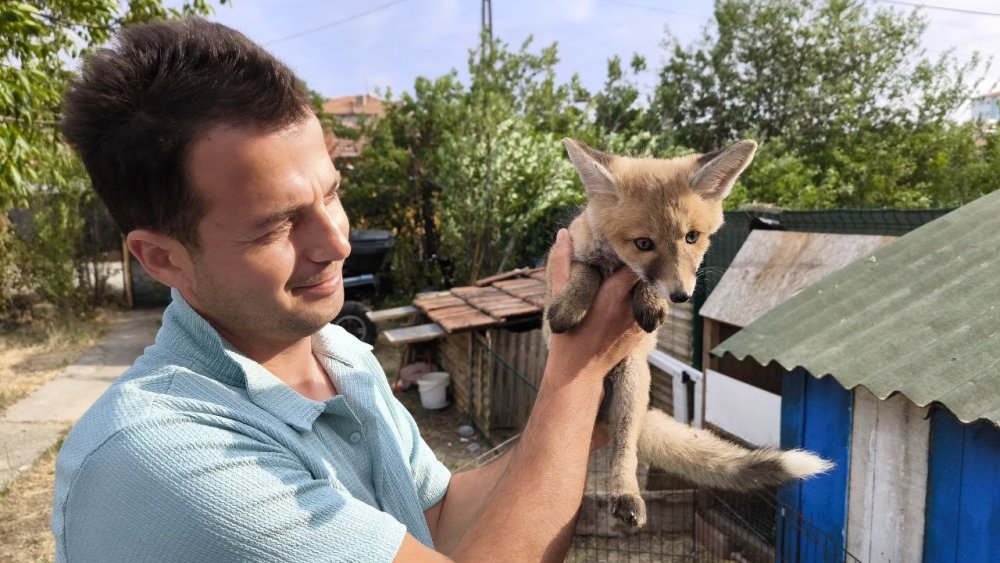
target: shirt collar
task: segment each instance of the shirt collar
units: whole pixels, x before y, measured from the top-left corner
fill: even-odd
[[[309,430],[326,407],[324,402],[315,401],[299,394],[260,364],[245,355],[220,336],[216,330],[186,302],[178,290],[171,289],[172,302],[165,311],[163,325],[157,336],[156,347],[167,350],[173,362],[228,385],[245,388],[249,399],[258,406],[289,425],[301,431]],[[358,340],[338,326],[329,324],[312,337],[312,346],[330,376],[340,371],[331,361],[349,369],[361,364],[359,355],[370,351],[373,347]],[[339,394],[344,391],[336,380]]]

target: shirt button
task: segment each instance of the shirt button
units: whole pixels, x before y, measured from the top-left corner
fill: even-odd
[[[353,443],[358,443],[361,439],[362,435],[358,432],[353,432],[349,437],[350,441]]]

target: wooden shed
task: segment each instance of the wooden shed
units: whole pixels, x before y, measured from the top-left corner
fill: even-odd
[[[908,234],[805,289],[717,346],[712,354],[782,367],[781,447],[806,447],[834,461],[838,467],[825,476],[783,488],[780,496],[827,535],[839,538],[850,553],[864,561],[1000,562],[1000,242],[1000,190],[983,197]],[[783,542],[793,548],[808,539],[792,530],[779,530]]]
[[[390,343],[405,344],[437,342],[436,356],[440,367],[451,375],[451,392],[459,409],[468,414],[487,437],[495,441],[520,430],[527,421],[544,368],[547,352],[540,327],[545,294],[544,270],[524,268],[482,279],[469,286],[454,287],[447,291],[418,295],[412,304],[427,322],[409,327],[384,331],[383,335]],[[686,422],[692,419],[689,388],[692,382],[700,381],[700,372],[691,368],[691,307],[685,305],[672,307],[668,321],[659,333],[659,347],[649,357],[653,373],[651,403]],[[369,315],[379,319],[379,311]]]
[[[705,382],[703,395],[705,419],[708,426],[755,445],[777,447],[779,443],[782,387],[781,367],[741,361],[731,357],[714,357],[707,353],[724,340],[819,280],[893,241],[896,237],[792,232],[754,229],[699,312],[704,320],[704,355],[702,360]]]

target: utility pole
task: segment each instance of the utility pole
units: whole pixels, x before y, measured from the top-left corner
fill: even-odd
[[[488,40],[491,45],[493,37],[492,16],[492,7],[491,0],[482,0],[481,9],[481,30],[484,37],[484,41]]]

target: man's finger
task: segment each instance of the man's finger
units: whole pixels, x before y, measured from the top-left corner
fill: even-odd
[[[603,282],[604,287],[602,293],[607,293],[609,299],[614,302],[625,298],[630,292],[639,279],[633,270],[627,267],[621,267],[610,276]]]
[[[549,269],[550,273],[551,293],[556,296],[568,280],[572,261],[572,242],[568,230],[564,229],[560,229],[557,234],[555,242],[550,252],[549,259],[550,264]]]

